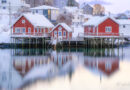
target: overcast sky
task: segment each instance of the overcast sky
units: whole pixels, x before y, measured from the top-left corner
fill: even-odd
[[[99,1],[104,5],[106,10],[111,12],[114,13],[119,13],[123,12],[127,10],[130,10],[130,0],[97,0]],[[88,2],[92,4],[94,2],[92,1],[96,1],[94,0],[76,0],[81,3],[81,2],[86,1],[84,2]]]

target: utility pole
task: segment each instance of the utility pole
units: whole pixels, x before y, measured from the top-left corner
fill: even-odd
[[[10,26],[12,22],[11,19],[11,3],[9,1],[9,24]]]

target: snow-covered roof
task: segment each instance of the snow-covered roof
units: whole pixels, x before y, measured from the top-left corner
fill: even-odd
[[[79,7],[73,7],[67,6],[63,8],[66,10],[66,11],[71,13],[74,12],[79,11],[77,12],[81,11],[82,12],[84,10],[77,8]]]
[[[58,26],[60,25],[69,32],[72,32],[72,30],[67,24],[63,23],[60,23],[56,25],[52,31]]]
[[[30,9],[54,9],[58,10],[59,8],[54,7],[45,5],[41,5],[43,6],[40,6],[32,8]]]
[[[114,21],[119,24],[113,17],[105,16],[95,16],[91,18],[83,25],[85,26],[89,25],[93,26],[97,26],[107,19],[110,18]]]
[[[119,19],[121,20],[116,20],[118,21],[120,25],[130,25],[130,20],[128,19]]]
[[[17,21],[16,19],[16,21],[13,25],[22,17],[23,16],[28,20],[29,20],[30,23],[36,27],[43,27],[47,28],[54,27],[54,25],[43,15],[30,13],[25,13],[27,14],[22,14],[24,15],[20,16],[20,18],[19,17]]]

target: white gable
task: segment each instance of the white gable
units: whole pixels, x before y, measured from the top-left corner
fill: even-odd
[[[97,26],[107,19],[110,18],[117,23],[118,23],[114,18],[106,16],[101,16],[103,17],[99,16],[95,16],[91,18],[83,25],[85,26],[89,26],[87,25],[93,26]]]

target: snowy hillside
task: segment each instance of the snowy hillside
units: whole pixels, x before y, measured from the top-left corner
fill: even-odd
[[[3,43],[9,43],[10,41],[10,32],[9,19],[9,12],[6,10],[0,10],[0,44]],[[12,23],[14,20],[15,19],[12,19]]]

